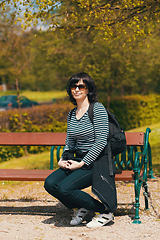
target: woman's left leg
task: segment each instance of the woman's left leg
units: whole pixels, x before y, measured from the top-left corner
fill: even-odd
[[[44,187],[46,191],[54,197],[56,198],[63,203],[66,207],[70,209],[75,208],[80,208],[80,206],[75,202],[76,203],[70,202],[65,196],[64,198],[58,190],[59,183],[67,178],[69,174],[64,170],[66,169],[59,168],[48,176],[45,180]]]
[[[74,171],[58,184],[58,191],[61,196],[69,201],[77,204],[82,208],[84,208],[91,211],[103,213],[105,209],[104,205],[99,201],[93,198],[92,196],[85,192],[81,190],[87,187],[91,186],[92,182],[92,169],[86,170],[82,169],[78,169]]]

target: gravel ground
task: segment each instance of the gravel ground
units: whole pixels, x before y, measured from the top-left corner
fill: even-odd
[[[87,239],[95,240],[108,239],[117,240],[124,239],[122,240],[160,239],[160,221],[150,205],[149,204],[150,210],[144,211],[144,200],[143,193],[141,190],[140,205],[140,216],[141,224],[132,224],[134,212],[134,184],[130,182],[116,182],[118,199],[118,207],[114,214],[115,216],[114,221],[101,228],[93,229],[89,229],[84,225],[92,218],[93,213],[88,214],[84,222],[77,227],[71,227],[69,224],[71,217],[71,211],[67,210],[62,204],[45,192],[42,182],[22,182],[16,183],[0,182],[0,239],[5,240],[12,240],[16,239],[27,240],[35,239],[42,240],[58,239],[65,240],[89,240]],[[153,205],[157,213],[160,214],[160,178],[157,177],[155,180],[149,180],[148,183],[151,194]],[[85,191],[90,192],[90,187]]]

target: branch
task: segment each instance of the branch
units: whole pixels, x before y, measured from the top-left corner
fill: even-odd
[[[5,54],[5,57],[9,60],[13,62],[14,62],[14,59],[11,58]]]
[[[28,63],[29,63],[30,59],[28,61],[24,63],[23,67],[16,73],[16,77],[17,76],[24,70]]]

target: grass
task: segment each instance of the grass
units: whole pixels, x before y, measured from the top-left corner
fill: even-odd
[[[26,97],[31,100],[40,102],[49,101],[53,101],[53,99],[65,98],[67,95],[66,91],[61,91],[55,90],[53,91],[46,91],[42,92],[34,91],[20,91],[20,94],[25,96]],[[14,90],[9,91],[1,92],[0,96],[7,95],[17,94],[18,93]]]
[[[50,152],[42,152],[44,153],[36,154],[29,154],[20,158],[14,158],[8,161],[7,161],[0,163],[0,168],[3,169],[15,168],[16,169],[49,169],[50,167]]]
[[[11,169],[9,168],[18,169],[50,169],[50,151],[46,151],[48,152],[45,152],[37,154],[29,154],[26,156],[25,156],[18,158],[14,158],[8,161],[2,162],[0,164],[0,169]],[[58,166],[57,162],[54,162],[54,168],[57,168]],[[54,159],[56,159],[56,148],[54,151]],[[63,150],[63,146],[61,150],[60,149],[60,154],[62,154]]]
[[[59,91],[55,90],[57,91],[40,92],[35,92],[37,91],[31,92],[33,91],[25,91],[24,90],[23,95],[32,100],[40,102],[41,101],[52,101],[53,99],[57,99],[66,97],[67,96],[66,91]]]

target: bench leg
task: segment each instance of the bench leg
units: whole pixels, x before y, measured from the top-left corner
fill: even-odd
[[[149,209],[148,204],[148,191],[147,176],[147,162],[148,164],[147,154],[144,161],[143,179],[141,180],[142,182],[142,187],[144,191],[143,193],[145,200],[145,209]]]
[[[137,224],[141,224],[141,221],[138,219],[140,219],[139,214],[139,208],[140,204],[138,203],[136,203],[135,206],[136,207],[135,214],[135,220],[131,223]]]
[[[138,219],[140,219],[139,214],[139,209],[140,205],[139,201],[141,186],[141,184],[144,190],[144,193],[143,194],[145,198],[145,210],[149,209],[148,196],[148,186],[146,181],[143,181],[143,182],[139,180],[140,181],[135,181],[135,220],[132,222],[136,224],[141,224],[141,221]]]
[[[142,186],[144,190],[144,193],[143,193],[145,200],[145,210],[149,209],[148,196],[149,192],[148,194],[148,187],[147,182],[143,182]]]
[[[135,215],[134,219],[136,219],[132,222],[135,224],[141,224],[141,221],[138,219],[140,219],[139,214],[139,209],[140,205],[139,201],[140,193],[141,185],[141,181],[140,183],[138,179],[135,179]]]
[[[148,145],[148,158],[149,168],[149,172],[148,177],[151,179],[156,179],[153,174],[152,165],[152,160],[151,147],[149,143]]]

